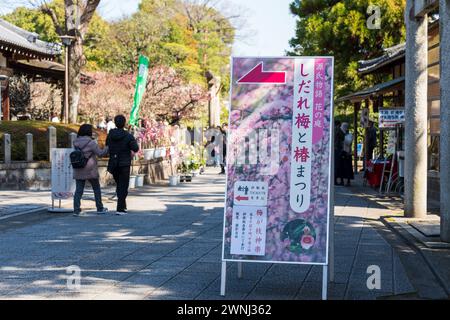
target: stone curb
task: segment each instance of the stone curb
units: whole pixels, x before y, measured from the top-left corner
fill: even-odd
[[[439,284],[446,294],[450,297],[450,293],[447,289],[447,286],[445,285],[445,281],[441,276],[439,272],[435,269],[432,263],[429,259],[423,252],[427,247],[406,230],[401,224],[395,221],[391,221],[396,217],[389,216],[379,218],[381,222],[388,228],[401,237],[407,244],[415,249],[420,255],[423,259],[430,270],[435,277]]]

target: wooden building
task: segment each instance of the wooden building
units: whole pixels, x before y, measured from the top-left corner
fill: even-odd
[[[46,81],[64,81],[64,66],[53,61],[61,54],[61,48],[60,44],[46,42],[38,39],[38,35],[20,28],[0,19],[0,72],[1,94],[1,116],[2,120],[10,120],[10,103],[8,87],[9,83],[8,79],[15,75],[26,75],[30,80],[35,81],[43,80]]]
[[[372,60],[359,61],[359,75],[372,75],[381,82],[374,86],[337,99],[338,103],[344,101],[351,102],[354,108],[354,127],[357,128],[360,123],[360,114],[362,109],[367,108],[373,112],[378,112],[381,107],[404,108],[405,104],[405,43],[385,49],[383,55]],[[440,83],[439,44],[439,19],[435,16],[430,16],[428,28],[428,110],[427,115],[428,123],[428,208],[432,211],[438,210],[440,198],[439,176],[440,168],[439,162],[440,154]],[[380,144],[379,154],[384,155],[384,148]],[[383,132],[381,131],[378,141],[383,141]],[[356,142],[354,158],[356,160]]]

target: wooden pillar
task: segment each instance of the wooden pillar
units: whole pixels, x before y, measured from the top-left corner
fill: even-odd
[[[358,114],[361,106],[361,102],[355,102],[354,105],[354,115],[353,119],[354,135],[354,152],[353,150],[354,156],[354,173],[357,174],[358,172],[358,152],[357,148],[358,144]]]
[[[2,90],[1,95],[2,93],[2,103],[1,107],[2,107],[3,120],[7,121],[10,120],[10,107],[9,90],[9,86],[7,83],[6,88],[7,89]]]
[[[384,130],[380,129],[379,132],[379,142],[380,154],[381,158],[384,158],[385,154],[383,153],[385,153],[384,146]]]
[[[367,148],[368,144],[368,131],[367,126],[365,126],[364,131],[363,147],[364,153],[363,161],[363,165],[364,171],[366,168],[366,163],[368,159],[368,152]],[[370,101],[369,99],[365,99],[364,106],[367,108],[368,112],[368,116],[370,120]]]

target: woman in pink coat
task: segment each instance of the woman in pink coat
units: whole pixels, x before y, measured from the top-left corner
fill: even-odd
[[[79,129],[77,137],[74,142],[74,146],[82,151],[88,160],[86,165],[84,168],[74,169],[74,173],[73,176],[76,181],[76,189],[74,197],[74,216],[80,216],[82,213],[80,206],[81,199],[83,194],[86,181],[89,181],[94,191],[97,213],[104,214],[108,211],[103,205],[102,201],[98,170],[97,157],[104,157],[108,152],[108,148],[102,149],[98,146],[97,142],[92,138],[92,125],[88,124],[83,124]]]

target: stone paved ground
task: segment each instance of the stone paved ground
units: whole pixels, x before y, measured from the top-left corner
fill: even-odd
[[[45,191],[19,191],[15,190],[13,191],[0,191],[0,218],[13,215],[31,211],[41,208],[50,204],[50,199],[49,192]]]
[[[0,220],[13,216],[39,211],[52,206],[50,190],[34,191],[24,191],[12,190],[10,191],[0,191]],[[94,194],[87,183],[87,189],[84,196],[88,199],[94,199]],[[114,187],[109,187],[103,191],[109,198],[114,192]],[[63,207],[72,206],[71,202],[64,201],[62,204]],[[95,208],[95,204],[93,203],[88,203],[89,207]],[[56,199],[53,205],[58,206],[58,202]],[[108,201],[105,197],[104,201]]]
[[[155,186],[133,190],[129,199],[130,215],[122,217],[112,215],[77,218],[67,214],[50,216],[44,213],[27,224],[27,215],[13,218],[5,226],[5,219],[0,224],[0,298],[5,299],[223,299],[219,294],[220,280],[224,177],[217,175],[215,171],[208,171],[206,175],[197,178],[191,183],[174,188]],[[329,299],[372,299],[414,291],[397,254],[376,230],[377,216],[396,210],[373,204],[368,196],[358,196],[358,189],[338,187],[336,191],[336,247],[335,282],[329,285]],[[229,262],[226,299],[321,299],[321,267],[292,265],[244,264],[243,279],[237,279],[237,265]],[[366,285],[368,266],[374,264],[381,268],[381,290],[370,291]],[[81,287],[79,291],[68,290],[66,267],[73,265],[81,267]],[[107,203],[110,209],[114,208],[113,203]]]

